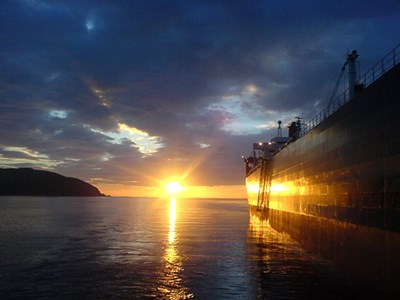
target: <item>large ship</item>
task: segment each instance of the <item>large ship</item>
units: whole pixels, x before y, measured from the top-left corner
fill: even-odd
[[[390,297],[400,295],[400,63],[400,44],[362,76],[357,75],[357,52],[353,51],[347,55],[340,77],[348,70],[348,88],[336,97],[337,84],[327,107],[307,124],[300,117],[289,124],[288,136],[283,136],[280,121],[277,136],[267,142],[254,142],[251,156],[244,158],[246,166],[246,184],[250,213],[268,221],[275,230],[287,232],[306,249],[334,262],[349,276],[365,282],[380,289]]]

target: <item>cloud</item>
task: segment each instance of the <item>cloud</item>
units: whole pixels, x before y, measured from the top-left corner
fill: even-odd
[[[142,185],[157,183],[156,178],[173,172],[188,173],[188,180],[203,185],[243,184],[243,173],[240,156],[248,151],[254,140],[267,139],[275,135],[277,119],[287,123],[298,114],[308,120],[326,105],[348,50],[358,49],[362,71],[378,60],[399,42],[397,30],[400,26],[399,5],[396,1],[285,1],[74,1],[21,0],[0,2],[0,51],[1,67],[0,134],[2,149],[2,164],[44,167],[83,179],[102,178],[113,182]],[[24,153],[7,149],[24,149],[47,156],[47,165],[38,157],[31,156],[17,162],[14,157]]]

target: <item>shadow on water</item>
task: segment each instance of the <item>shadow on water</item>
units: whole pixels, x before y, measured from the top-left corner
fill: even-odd
[[[384,299],[384,295],[370,288],[351,281],[343,274],[340,273],[336,266],[329,262],[321,259],[306,252],[301,245],[292,239],[289,234],[276,231],[271,225],[267,215],[262,215],[251,212],[248,231],[248,245],[251,252],[252,260],[257,262],[257,267],[259,286],[259,298],[264,299],[369,299]]]

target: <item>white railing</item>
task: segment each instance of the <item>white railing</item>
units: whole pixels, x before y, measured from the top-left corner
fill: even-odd
[[[400,62],[400,43],[391,51],[363,75],[358,78],[358,84],[361,84],[365,88],[370,85],[387,72]],[[326,107],[312,119],[307,123],[302,128],[300,136],[303,136],[323,121],[350,100],[351,100],[349,87],[341,94],[336,97],[329,106]]]

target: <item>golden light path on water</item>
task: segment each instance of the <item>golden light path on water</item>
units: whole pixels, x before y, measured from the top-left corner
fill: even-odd
[[[173,196],[170,200],[170,216],[169,229],[169,233],[168,240],[169,244],[173,244],[175,240],[175,236],[176,210],[176,198],[174,197]]]
[[[171,197],[169,205],[169,222],[168,239],[165,246],[165,252],[163,257],[164,263],[162,270],[160,272],[160,284],[157,291],[161,292],[166,299],[190,299],[195,298],[193,294],[189,292],[182,277],[183,265],[185,258],[184,254],[180,252],[179,246],[179,242],[176,230],[176,222],[178,213],[177,200],[175,197]]]

